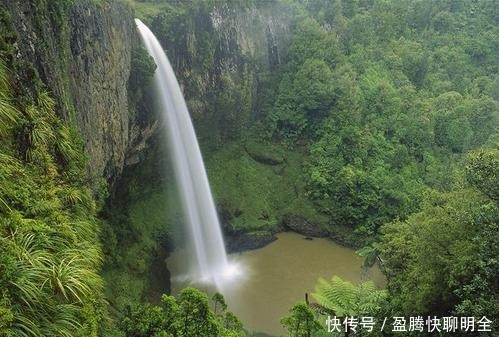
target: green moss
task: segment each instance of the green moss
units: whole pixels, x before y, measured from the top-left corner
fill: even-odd
[[[325,222],[325,218],[317,213],[310,201],[307,200],[304,190],[302,175],[302,164],[306,157],[303,153],[289,151],[276,144],[268,146],[281,154],[282,164],[276,165],[267,165],[257,161],[248,155],[243,146],[238,143],[231,143],[207,159],[207,168],[212,188],[218,207],[227,217],[228,223],[233,230],[251,231],[275,229],[285,214],[295,214],[307,219],[311,222],[320,224]]]
[[[284,163],[285,159],[281,148],[271,143],[263,143],[252,140],[245,143],[245,148],[246,152],[255,160],[264,164],[276,165]]]
[[[123,310],[127,305],[144,300],[150,287],[152,273],[151,269],[155,255],[161,250],[161,243],[165,244],[169,235],[168,228],[168,221],[164,194],[160,192],[152,192],[146,197],[130,201],[128,207],[120,207],[120,211],[127,208],[127,213],[118,218],[114,215],[111,232],[106,234],[105,241],[112,242],[112,237],[116,238],[113,245],[106,250],[108,254],[103,274],[107,284],[106,291],[107,297],[114,307]]]
[[[161,3],[155,2],[128,0],[129,5],[134,9],[136,17],[141,18],[141,19],[158,15],[167,11],[172,5]]]
[[[244,154],[244,149],[237,144],[233,144],[226,147],[212,156],[207,163],[207,167],[212,188],[219,207],[230,212],[230,224],[236,229],[245,228],[243,229],[272,228],[277,224],[277,219],[272,207],[272,192],[275,182],[272,170],[259,163],[256,162],[248,156]]]
[[[165,206],[165,193],[162,191],[151,191],[146,198],[135,200],[131,202],[129,210],[129,218],[134,228],[140,228],[142,235],[149,237],[153,234],[156,228],[165,225],[167,218],[167,214]]]
[[[149,292],[163,293],[167,290],[168,284],[154,285],[153,274],[162,271],[152,270],[155,257],[163,255],[169,239],[173,234],[173,224],[178,215],[177,199],[172,198],[172,183],[169,178],[164,160],[166,156],[159,145],[163,141],[155,139],[145,158],[138,164],[128,169],[117,184],[115,189],[105,210],[105,217],[108,218],[102,241],[109,244],[105,248],[106,261],[103,274],[107,284],[106,293],[109,300],[115,308],[122,310],[129,304],[136,303],[147,298]],[[153,289],[160,285],[161,289]]]

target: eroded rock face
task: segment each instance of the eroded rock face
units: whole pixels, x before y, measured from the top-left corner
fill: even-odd
[[[232,61],[232,65],[227,64],[228,68],[237,68],[242,64],[242,60],[237,58],[251,58],[258,61],[264,69],[273,70],[281,63],[283,57],[287,51],[290,34],[290,26],[292,10],[287,5],[275,1],[271,2],[264,2],[246,6],[238,7],[226,3],[218,6],[215,6],[210,13],[210,17],[214,32],[218,35],[221,42],[220,47],[221,54],[227,57],[231,55],[237,56]],[[237,49],[237,53],[233,50]]]
[[[229,235],[225,236],[227,249],[228,253],[237,252],[241,252],[243,251],[261,248],[278,239],[272,231],[253,231],[251,232],[247,232]]]
[[[261,92],[268,75],[275,71],[284,61],[291,38],[291,30],[293,18],[293,9],[286,4],[276,1],[259,1],[255,2],[221,2],[210,6],[201,2],[182,11],[172,12],[167,16],[161,14],[151,19],[150,26],[164,47],[181,85],[202,146],[221,147],[228,140],[237,139],[259,111],[262,103]]]
[[[304,235],[308,237],[324,237],[328,234],[319,226],[315,224],[311,223],[306,219],[300,216],[291,214],[286,214],[283,218],[282,225],[285,230],[292,231]]]
[[[19,74],[18,82],[24,92],[30,92],[34,98],[37,91],[45,89],[56,99],[58,114],[63,118],[76,124],[80,130],[88,159],[88,169],[91,179],[96,182],[101,176],[110,182],[121,173],[125,160],[127,151],[131,144],[135,144],[140,132],[130,132],[134,122],[130,117],[127,95],[127,84],[130,72],[132,46],[139,43],[131,10],[123,2],[116,0],[108,0],[98,3],[91,1],[77,1],[68,5],[66,1],[51,1],[40,3],[22,0],[6,0],[4,4],[10,14],[12,27],[16,35],[15,56],[18,62],[26,62],[26,70]]]
[[[89,170],[92,175],[102,176],[108,179],[120,174],[125,160],[126,151],[131,140],[129,134],[130,122],[127,95],[127,82],[129,77],[130,69],[132,42],[135,37],[135,27],[132,14],[128,8],[117,2],[112,2],[102,8],[92,7],[82,4],[75,5],[69,12],[69,35],[70,51],[68,64],[70,91],[75,108],[76,119],[85,143],[86,152],[89,158]]]

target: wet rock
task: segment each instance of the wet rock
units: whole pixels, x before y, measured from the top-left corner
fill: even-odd
[[[268,165],[278,165],[284,163],[285,159],[282,155],[271,149],[267,149],[262,147],[258,147],[254,145],[245,145],[245,149],[249,156],[256,161]]]
[[[307,237],[324,237],[328,234],[322,229],[317,224],[311,223],[306,219],[298,215],[290,214],[283,215],[282,226],[285,230],[296,232],[301,234]]]
[[[47,90],[56,101],[57,114],[69,123],[74,124],[79,128],[88,159],[87,163],[89,175],[94,183],[103,178],[111,181],[120,175],[130,148],[134,149],[133,158],[136,154],[136,150],[142,143],[136,139],[143,139],[145,126],[138,126],[130,111],[127,88],[131,65],[131,54],[133,46],[140,43],[136,31],[132,11],[124,2],[117,0],[109,0],[100,4],[88,0],[71,2],[55,1],[42,2],[18,0],[6,0],[4,3],[11,17],[11,26],[16,42],[14,43],[16,62],[23,65],[18,73],[16,81],[22,95],[31,96],[34,100],[39,90]]]
[[[277,239],[274,233],[269,231],[251,231],[253,232],[240,233],[238,234],[234,233],[226,236],[226,244],[228,252],[239,252],[263,247]]]

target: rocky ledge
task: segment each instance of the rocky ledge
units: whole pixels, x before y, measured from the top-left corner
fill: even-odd
[[[226,236],[226,248],[229,253],[236,252],[240,252],[254,249],[261,248],[278,239],[273,232],[267,231],[261,231],[255,231],[243,233],[233,233]]]

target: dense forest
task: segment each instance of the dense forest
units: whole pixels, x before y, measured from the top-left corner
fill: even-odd
[[[488,317],[492,331],[441,331],[439,335],[494,336],[499,328],[499,3],[492,0],[311,0],[253,1],[84,0],[29,1],[33,36],[54,36],[37,47],[60,56],[37,62],[20,52],[23,31],[15,24],[21,4],[6,0],[0,8],[0,336],[124,336],[128,337],[253,336],[227,306],[221,293],[212,297],[194,288],[186,288],[176,295],[169,292],[169,275],[151,276],[174,246],[179,208],[171,198],[172,181],[164,168],[168,159],[151,102],[151,84],[155,66],[136,36],[127,52],[130,70],[124,85],[130,131],[151,136],[142,143],[130,141],[134,160],[117,170],[117,145],[112,145],[112,159],[94,171],[96,157],[82,125],[93,117],[79,118],[79,99],[72,99],[68,55],[85,46],[91,50],[82,63],[87,72],[100,48],[76,40],[80,25],[114,21],[100,16],[114,6],[122,6],[151,27],[172,61],[194,121],[229,250],[258,248],[274,240],[277,232],[291,230],[313,237],[325,237],[354,248],[364,259],[366,268],[378,264],[386,278],[386,289],[378,289],[370,282],[353,284],[338,277],[319,280],[312,296],[316,306],[298,302],[280,322],[292,337],[350,335],[346,332],[328,332],[325,322],[328,314],[344,317],[372,316],[380,323],[384,317]],[[359,336],[438,335],[430,331],[394,332],[377,330],[352,333]],[[262,44],[258,24],[270,22],[262,31],[274,44]],[[86,6],[95,18],[83,20]]]

